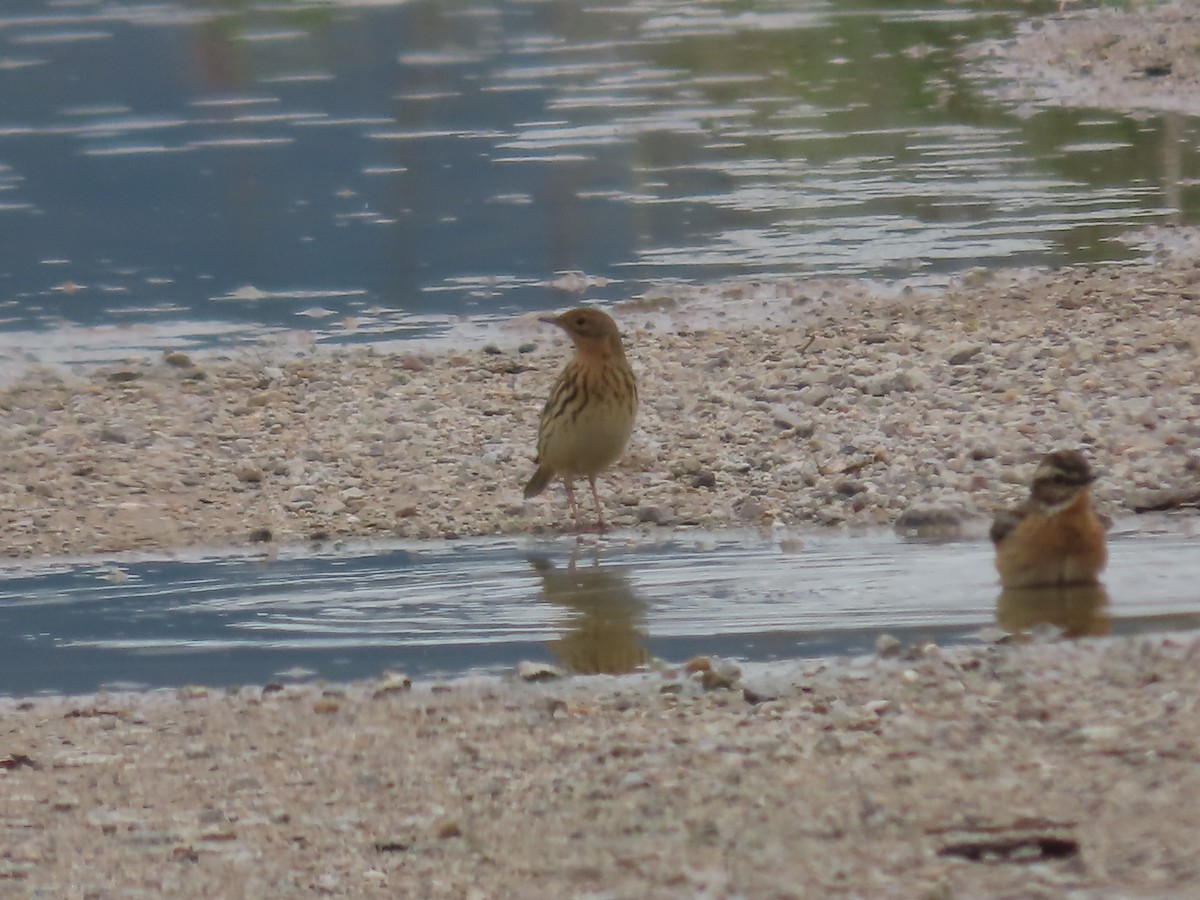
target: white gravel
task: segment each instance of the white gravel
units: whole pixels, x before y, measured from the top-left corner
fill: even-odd
[[[0,896],[119,897],[725,898],[1184,897],[1200,882],[1200,807],[1186,800],[1200,792],[1200,681],[1196,677],[1200,641],[1193,637],[946,651],[930,646],[890,660],[845,660],[781,667],[728,689],[705,690],[681,673],[529,684],[465,683],[404,689],[401,678],[331,688],[262,686],[221,695],[191,688],[177,692],[0,702],[3,742],[0,752]]]
[[[876,525],[931,506],[963,518],[984,517],[1021,496],[1035,459],[1050,448],[1082,446],[1104,474],[1096,493],[1110,513],[1189,499],[1200,474],[1200,260],[1192,231],[1163,232],[1162,253],[1146,262],[1088,270],[972,272],[945,288],[889,287],[846,281],[719,285],[628,302],[615,307],[642,387],[640,418],[628,454],[600,483],[612,523],[628,529],[778,525]],[[540,406],[568,352],[564,342],[527,318],[515,320],[499,346],[439,354],[310,351],[294,358],[152,359],[80,373],[40,369],[0,389],[6,427],[0,433],[0,519],[6,555],[15,557],[356,537],[435,537],[556,530],[570,523],[560,487],[527,504],[519,492],[530,471]]]
[[[970,48],[969,55],[989,79],[993,91],[1010,100],[1044,105],[1115,109],[1145,113],[1200,114],[1200,7],[1192,0],[1131,0],[1127,8],[1108,3],[1080,8],[1072,3],[1061,16],[1028,19],[1012,39],[990,41]]]

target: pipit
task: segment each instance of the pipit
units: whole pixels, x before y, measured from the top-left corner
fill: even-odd
[[[596,486],[596,476],[620,457],[631,434],[639,402],[636,379],[625,355],[617,326],[611,317],[598,309],[579,307],[557,316],[540,317],[540,321],[557,325],[567,333],[574,345],[574,355],[559,376],[543,409],[539,426],[536,469],[523,490],[527,499],[541,492],[555,476],[563,476],[569,507],[578,528],[582,528],[579,509],[574,496],[573,480],[581,475],[588,479],[596,507],[598,531],[606,529]]]
[[[1033,477],[1029,496],[1018,508],[997,514],[989,534],[996,548],[995,564],[1004,588],[1017,588],[1095,583],[1107,560],[1105,525],[1092,507],[1089,485],[1096,479],[1085,458],[1075,450],[1050,452],[1042,460]]]

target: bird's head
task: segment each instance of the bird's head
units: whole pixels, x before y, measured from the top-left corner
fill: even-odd
[[[1084,489],[1097,479],[1086,459],[1080,452],[1073,450],[1058,450],[1044,456],[1033,477],[1030,494],[1037,500],[1047,505],[1059,505],[1072,499],[1079,490]]]
[[[607,314],[601,310],[589,307],[577,307],[556,316],[541,316],[538,320],[561,327],[571,338],[576,347],[585,352],[601,352],[605,349],[621,353],[620,332],[614,320]]]

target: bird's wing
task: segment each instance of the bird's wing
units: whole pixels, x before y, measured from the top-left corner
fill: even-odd
[[[994,544],[998,544],[1025,518],[1026,512],[1023,508],[1000,511],[995,517],[989,531],[989,537]]]

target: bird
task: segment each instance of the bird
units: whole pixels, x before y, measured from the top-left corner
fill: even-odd
[[[1017,508],[999,513],[994,519],[989,535],[995,547],[995,563],[1003,589],[1018,588],[1095,584],[1107,561],[1105,525],[1093,508],[1089,490],[1096,477],[1082,454],[1074,450],[1056,450],[1043,457],[1032,479],[1029,497]]]
[[[561,475],[577,530],[583,530],[573,485],[575,477],[586,477],[590,485],[597,512],[597,531],[606,530],[595,478],[620,457],[632,433],[638,407],[637,379],[627,360],[617,325],[607,313],[592,307],[576,307],[556,316],[540,316],[539,321],[559,326],[572,339],[575,354],[559,375],[542,410],[538,431],[536,469],[523,489],[526,500],[542,492],[554,478]]]

